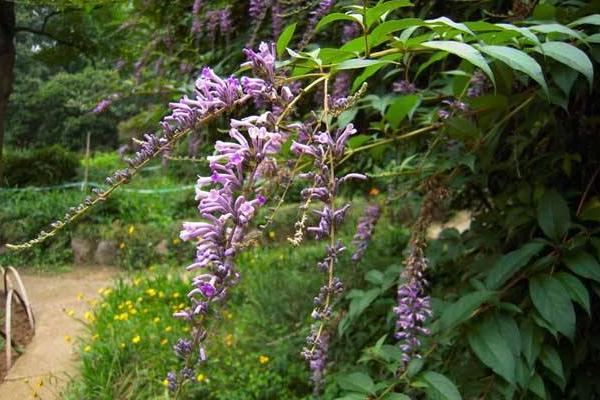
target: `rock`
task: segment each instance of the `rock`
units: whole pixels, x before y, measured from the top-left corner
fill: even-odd
[[[169,252],[168,247],[168,243],[166,239],[163,239],[156,245],[154,251],[159,255],[165,256],[168,255]]]
[[[74,264],[84,264],[89,263],[92,254],[93,248],[91,241],[76,237],[71,238],[71,246],[74,256]]]
[[[101,240],[98,245],[94,254],[94,263],[101,265],[115,265],[117,257],[117,246],[115,241],[107,240]]]

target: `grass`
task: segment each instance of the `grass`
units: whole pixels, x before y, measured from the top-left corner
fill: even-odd
[[[239,256],[238,265],[243,274],[241,282],[232,291],[227,308],[222,310],[211,328],[207,345],[208,361],[198,369],[196,385],[188,385],[184,399],[234,400],[257,399],[308,399],[311,395],[308,370],[300,354],[310,324],[311,300],[323,283],[324,276],[316,271],[315,264],[324,255],[324,243],[309,241],[303,246],[292,250],[275,229],[268,244],[252,248]],[[187,277],[178,275],[182,269],[163,266],[148,269],[104,291],[102,299],[94,308],[93,317],[85,321],[89,333],[80,340],[80,377],[72,383],[63,400],[88,399],[152,399],[165,398],[166,393],[163,381],[168,371],[177,366],[171,348],[178,337],[185,334],[185,325],[172,319],[172,312],[185,304],[189,285]],[[363,264],[353,267],[348,261],[349,253],[340,260],[340,274],[349,287],[359,284],[365,272],[373,268],[384,268],[397,258],[397,250],[388,246],[404,232],[388,224],[382,224]],[[340,233],[347,242],[352,233],[353,223]]]

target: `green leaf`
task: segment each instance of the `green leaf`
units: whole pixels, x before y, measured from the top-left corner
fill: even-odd
[[[534,80],[548,93],[548,89],[541,67],[534,58],[520,50],[511,47],[503,46],[477,46],[484,53],[505,63],[512,68],[526,74]]]
[[[442,331],[449,332],[455,327],[468,319],[476,309],[495,295],[495,293],[491,291],[479,291],[470,293],[462,297],[457,301],[446,307],[443,312],[440,319],[440,327]]]
[[[336,66],[337,70],[356,69],[365,68],[370,66],[384,64],[389,64],[394,63],[393,61],[380,59],[359,59],[357,58],[355,59],[346,60]]]
[[[512,384],[516,384],[515,375],[516,361],[510,346],[507,340],[502,334],[492,319],[488,318],[481,323],[475,326],[468,335],[468,341],[472,350],[482,362],[496,373]]]
[[[353,149],[361,146],[365,143],[372,139],[372,136],[368,135],[361,134],[353,136],[348,140],[347,144],[348,148]],[[377,274],[377,276],[383,277],[383,273],[377,270],[370,270],[366,275],[366,280],[367,280],[375,284],[377,284],[369,279],[370,276],[373,276],[373,274]]]
[[[285,50],[286,49],[294,34],[296,26],[296,22],[292,24],[287,26],[283,32],[282,32],[277,41],[276,47],[277,51],[277,56],[280,57],[284,54]]]
[[[419,382],[424,384],[428,395],[431,400],[462,400],[462,396],[453,382],[443,375],[432,371],[427,371],[419,376]]]
[[[572,27],[581,25],[585,24],[596,25],[600,25],[600,14],[592,14],[594,15],[589,15],[576,20],[568,24],[568,26]]]
[[[426,62],[420,64],[415,76],[414,80],[416,81],[420,74],[427,68],[433,64],[437,62],[442,60],[448,56],[448,53],[443,51],[442,51],[434,53]]]
[[[579,218],[585,220],[589,220],[593,221],[600,222],[600,197],[594,196],[587,201],[583,206],[579,215]]]
[[[390,106],[387,111],[386,115],[386,119],[389,121],[392,128],[397,128],[405,117],[412,118],[413,113],[418,107],[421,102],[421,96],[416,95],[399,96]]]
[[[530,27],[530,30],[545,33],[560,33],[582,41],[583,39],[580,33],[563,25],[554,23],[555,24],[549,24],[535,25]]]
[[[588,80],[591,89],[593,83],[593,74],[594,76],[593,66],[587,55],[581,50],[576,47],[564,42],[550,41],[552,42],[546,42],[535,48],[536,51],[576,70],[585,76]]]
[[[540,353],[541,349],[543,334],[537,326],[533,322],[531,319],[527,319],[522,322],[520,329],[521,337],[521,344],[522,352],[530,368],[533,367]]]
[[[578,278],[571,274],[563,272],[560,272],[554,275],[563,285],[567,290],[572,300],[576,302],[591,316],[590,302],[589,293],[585,286]]]
[[[542,365],[552,372],[559,381],[559,385],[563,391],[566,384],[566,379],[565,379],[562,361],[558,353],[554,347],[548,346],[544,346],[540,355],[540,358]]]
[[[495,87],[495,78],[487,62],[480,52],[472,46],[465,43],[450,41],[427,41],[420,44],[425,47],[445,51],[461,57],[482,70],[490,79]]]
[[[534,305],[542,317],[552,325],[556,330],[569,338],[573,338],[575,331],[575,312],[569,296],[565,288],[560,281],[549,274],[533,276],[529,281],[529,293]]]
[[[498,23],[497,26],[509,31],[514,31],[520,33],[521,35],[535,44],[539,45],[540,43],[538,37],[527,28],[523,27],[518,27],[514,25],[510,24],[502,23]]]
[[[547,190],[540,200],[537,211],[537,217],[539,225],[546,236],[552,239],[558,243],[567,232],[570,226],[570,216],[568,206],[566,202],[558,192],[554,190]]]
[[[518,358],[521,353],[522,348],[521,343],[521,334],[515,320],[510,316],[504,313],[499,313],[494,313],[492,318],[497,330],[499,331],[503,338],[505,338],[512,351],[515,358]]]
[[[530,381],[529,383],[528,390],[530,391],[540,398],[544,400],[548,399],[547,398],[545,387],[543,380],[540,375],[536,373]]]
[[[600,282],[600,266],[597,260],[590,254],[582,250],[578,250],[565,254],[564,261],[568,268],[578,275],[590,279]]]
[[[372,379],[368,374],[357,372],[345,375],[337,379],[337,383],[342,389],[367,394],[375,394],[375,385]]]
[[[341,13],[331,13],[322,18],[315,28],[317,32],[327,25],[333,22],[343,20],[349,21],[356,22],[362,25],[361,21],[350,15]]]
[[[371,8],[367,9],[365,25],[369,28],[376,22],[386,13],[393,10],[403,7],[412,7],[413,5],[410,1],[406,0],[392,0],[380,4]]]
[[[475,36],[475,34],[464,24],[455,22],[450,19],[446,17],[439,17],[439,18],[428,20],[423,21],[429,25],[438,25],[442,24],[457,30],[464,33]]]
[[[519,248],[502,256],[494,265],[487,275],[486,281],[486,285],[489,289],[494,290],[499,288],[517,272],[522,268],[527,265],[532,258],[538,254],[546,245],[542,242],[538,242],[534,241],[526,244]]]

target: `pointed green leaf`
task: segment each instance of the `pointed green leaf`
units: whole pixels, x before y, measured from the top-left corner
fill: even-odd
[[[427,41],[420,44],[425,47],[445,51],[461,57],[482,70],[490,79],[495,87],[495,78],[487,62],[480,52],[472,46],[465,43],[453,41]]]
[[[539,328],[535,325],[531,319],[527,319],[522,322],[520,329],[521,337],[521,344],[522,352],[530,368],[533,367],[538,357],[541,350],[543,335]]]
[[[600,266],[597,260],[590,254],[582,250],[578,250],[567,253],[564,259],[564,261],[568,268],[580,276],[600,282]]]
[[[345,390],[353,391],[362,393],[367,394],[374,394],[375,385],[371,377],[364,373],[358,372],[342,376],[343,377],[338,378],[337,382],[340,387]]]
[[[462,396],[453,382],[443,375],[432,371],[427,371],[420,375],[418,382],[424,384],[430,400],[462,400]]]
[[[333,22],[342,20],[355,22],[361,24],[361,21],[350,15],[341,13],[331,13],[322,18],[317,25],[315,29],[318,31],[325,27],[327,25]]]
[[[586,24],[595,25],[600,25],[600,14],[592,14],[594,15],[589,15],[576,20],[568,24],[568,26],[574,27],[575,26]]]
[[[352,59],[343,61],[342,63],[338,64],[336,68],[339,70],[354,69],[358,69],[381,64],[390,64],[395,62],[390,60],[378,59],[361,59],[355,58],[357,59]]]
[[[530,242],[517,249],[502,256],[494,265],[487,275],[486,282],[486,286],[490,289],[494,290],[499,288],[517,272],[526,265],[528,264],[531,259],[538,254],[546,245],[542,242]]]
[[[564,375],[563,364],[561,359],[558,353],[554,347],[548,346],[544,346],[540,355],[540,359],[542,363],[542,365],[552,372],[559,381],[559,385],[563,390],[566,384],[566,380]]]
[[[448,332],[461,323],[467,320],[476,309],[495,295],[495,293],[491,291],[479,291],[470,293],[462,297],[454,303],[446,307],[443,312],[440,319],[440,326],[442,331]]]
[[[526,74],[534,80],[548,93],[548,89],[541,67],[534,58],[522,51],[511,47],[503,46],[479,46],[478,48],[484,53],[505,63],[512,68]]]
[[[560,33],[582,41],[583,39],[580,33],[563,25],[559,24],[543,24],[541,25],[535,25],[530,27],[530,30],[545,33]]]
[[[529,383],[528,389],[537,396],[541,399],[546,400],[547,396],[545,386],[543,380],[540,375],[536,373]]]
[[[589,293],[585,286],[578,278],[571,274],[563,272],[560,272],[554,275],[563,285],[567,290],[572,300],[576,302],[591,316]]]
[[[591,88],[593,84],[593,78],[594,72],[592,63],[588,57],[583,51],[572,45],[562,42],[553,41],[542,43],[541,46],[535,48],[536,51],[576,70],[585,76]]]
[[[472,350],[483,363],[511,384],[516,384],[515,375],[516,361],[510,346],[507,340],[502,334],[495,323],[489,318],[472,328],[468,336],[468,341]]]
[[[397,128],[405,117],[412,118],[413,113],[418,107],[421,101],[421,97],[417,95],[408,95],[406,96],[400,96],[391,104],[386,113],[386,119],[389,121],[392,128]]]
[[[406,0],[393,0],[391,1],[387,1],[368,9],[366,13],[366,20],[365,25],[369,28],[376,22],[386,13],[393,10],[404,7],[412,7],[413,5],[410,1]]]
[[[565,288],[560,281],[550,275],[539,275],[532,277],[529,281],[529,294],[534,305],[544,319],[556,330],[569,338],[573,338],[575,331],[575,312],[569,296]]]
[[[466,25],[462,23],[458,23],[446,17],[439,17],[439,18],[427,20],[423,21],[427,24],[432,25],[445,25],[452,28],[467,34],[475,36],[475,35]]]
[[[559,193],[554,190],[550,190],[545,192],[545,193],[540,200],[537,211],[537,216],[538,222],[542,230],[547,236],[556,242],[560,241],[567,232],[570,226],[570,216],[568,206],[566,202]]]
[[[284,54],[285,50],[288,46],[288,45],[292,38],[296,27],[296,23],[288,25],[278,38],[276,46],[277,52],[277,56],[280,57]]]

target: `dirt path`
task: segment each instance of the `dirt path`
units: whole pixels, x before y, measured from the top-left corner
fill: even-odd
[[[0,386],[0,400],[22,400],[31,399],[54,400],[59,398],[59,394],[71,377],[76,373],[77,359],[75,337],[83,332],[83,325],[74,318],[83,319],[84,312],[89,310],[91,301],[99,297],[98,290],[111,284],[112,280],[118,274],[116,269],[101,267],[77,267],[73,271],[50,276],[46,275],[23,274],[23,280],[29,295],[36,321],[36,333],[31,343],[27,346],[24,354],[17,360]]]

